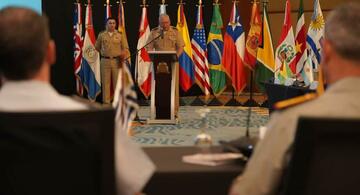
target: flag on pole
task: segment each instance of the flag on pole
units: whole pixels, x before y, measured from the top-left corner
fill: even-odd
[[[290,1],[288,0],[286,1],[285,14],[284,23],[282,29],[281,35],[279,41],[275,54],[275,61],[276,67],[275,78],[279,79],[281,83],[285,83],[286,78],[291,78],[296,71],[296,61],[295,59],[296,55],[295,40],[292,26],[291,17],[291,10]]]
[[[178,31],[181,35],[184,41],[185,47],[184,45],[183,52],[180,54],[179,59],[179,83],[181,87],[185,92],[189,90],[193,84],[194,80],[194,64],[192,60],[192,51],[189,33],[186,18],[184,12],[184,6],[183,4],[179,4],[178,9],[177,21],[177,25],[176,27]]]
[[[108,18],[112,17],[111,11],[111,7],[109,1],[110,0],[106,0],[105,13],[105,22]]]
[[[314,3],[314,10],[308,32],[307,37],[307,45],[309,57],[311,60],[313,69],[318,69],[318,67],[321,61],[322,39],[323,41],[324,35],[324,31],[325,23],[320,5],[319,0],[315,0]]]
[[[207,56],[206,39],[205,34],[205,30],[203,24],[202,5],[200,0],[199,2],[196,18],[196,27],[194,31],[193,37],[191,41],[192,51],[192,55],[193,61],[195,65],[194,67],[195,73],[195,80],[198,85],[204,93],[206,96],[210,94],[210,87],[209,74]]]
[[[128,44],[126,31],[125,27],[125,23],[124,8],[123,2],[124,1],[120,0],[118,10],[118,30],[122,35],[124,37],[123,40],[127,40],[125,42],[125,47],[128,48],[129,48]],[[127,58],[127,63],[131,64],[130,53],[128,53],[127,56],[124,57]]]
[[[81,82],[81,78],[78,75],[81,69],[82,57],[82,48],[83,44],[82,33],[82,13],[81,6],[80,2],[75,4],[74,15],[73,26],[73,30],[74,38],[73,36],[74,42],[74,62],[73,64],[74,68],[74,72],[76,84],[76,90],[78,95],[82,96],[83,94],[83,87]]]
[[[154,172],[155,167],[151,160],[146,155],[143,151],[129,136],[131,123],[134,118],[139,107],[137,103],[137,98],[134,84],[129,70],[129,66],[123,65],[119,72],[114,97],[113,106],[115,109],[115,140],[116,138],[115,147],[115,164],[119,166],[115,166],[117,186],[119,187],[117,190],[119,194],[136,194],[142,190]],[[139,172],[134,173],[133,169]]]
[[[78,73],[81,79],[84,86],[88,93],[88,98],[93,101],[95,101],[98,94],[100,93],[101,89],[100,65],[100,56],[98,52],[95,48],[95,43],[96,41],[93,27],[92,16],[92,10],[90,0],[88,0],[88,4],[86,8],[86,22],[85,20],[86,31],[84,40],[84,44],[82,50],[83,55],[81,69]]]
[[[247,37],[246,44],[244,59],[244,63],[253,71],[256,65],[256,61],[257,49],[258,49],[261,32],[261,21],[259,9],[258,4],[255,0],[253,3],[251,16],[250,23],[250,29]]]
[[[312,70],[309,63],[306,48],[306,36],[307,34],[305,24],[305,20],[303,8],[303,0],[300,0],[300,2],[298,14],[298,20],[296,28],[295,40],[296,54],[296,75],[302,77],[304,81],[307,86],[313,81]]]
[[[166,6],[168,5],[165,4],[165,0],[162,0],[162,4],[160,4],[159,13],[159,15],[164,14],[166,14]]]
[[[138,50],[141,49],[137,54],[136,58],[136,62],[135,71],[138,85],[141,91],[144,95],[147,99],[148,98],[151,92],[151,88],[152,68],[152,62],[148,53],[144,47],[150,35],[150,29],[147,17],[147,8],[144,6],[142,9],[142,14],[141,21],[139,29],[139,38],[137,48]]]
[[[223,27],[223,23],[221,14],[219,4],[214,4],[213,8],[213,12],[211,25],[210,30],[208,37],[207,47],[208,51],[208,60],[210,69],[209,74],[210,72],[210,81],[213,92],[215,96],[219,95],[225,90],[226,86],[226,75],[222,67],[222,63],[223,43],[223,38],[221,30]]]
[[[123,130],[127,133],[129,133],[130,128],[132,120],[135,118],[138,108],[136,91],[129,67],[129,64],[124,64],[118,75],[114,96],[113,106],[116,110],[116,116],[115,116],[117,127]]]
[[[232,85],[236,94],[240,94],[246,85],[247,80],[244,67],[244,63],[243,58],[244,60],[245,44],[245,36],[244,29],[240,22],[240,17],[237,6],[235,1],[233,4],[229,22],[224,36],[224,48],[222,62],[225,70],[232,82]]]
[[[274,76],[275,68],[275,64],[274,53],[272,37],[268,17],[266,4],[263,7],[263,14],[262,25],[261,34],[259,42],[259,46],[257,50],[257,64],[255,68],[255,82],[260,91],[265,92],[265,88],[264,83]]]

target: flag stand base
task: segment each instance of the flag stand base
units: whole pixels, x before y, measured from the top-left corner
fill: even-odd
[[[265,100],[260,106],[260,107],[269,108],[269,104],[268,100]]]
[[[185,101],[181,98],[179,98],[179,105],[182,106],[186,106],[186,105]]]
[[[251,98],[252,99],[248,99],[244,104],[244,106],[249,107],[259,107],[259,105],[255,100]]]
[[[203,106],[207,104],[203,102],[199,97],[200,96],[197,96],[190,105],[193,106]]]
[[[218,100],[217,97],[214,97],[208,104],[208,106],[221,106],[224,104]]]
[[[243,105],[239,102],[233,97],[233,98],[228,101],[224,106],[241,106]]]

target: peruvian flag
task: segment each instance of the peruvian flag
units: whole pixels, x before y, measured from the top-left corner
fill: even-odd
[[[137,48],[138,50],[141,49],[138,53],[136,57],[136,64],[135,71],[138,85],[141,91],[144,95],[147,99],[148,98],[151,92],[152,64],[152,62],[149,56],[149,55],[144,47],[147,42],[148,38],[150,35],[150,30],[148,21],[147,16],[147,8],[143,6],[142,10],[142,14],[140,26],[139,31],[139,38]]]
[[[286,2],[285,17],[281,35],[278,46],[276,50],[275,56],[275,60],[276,68],[275,77],[279,79],[282,83],[288,78],[292,77],[292,75],[296,73],[296,54],[295,41],[290,14],[291,14],[291,8],[290,1],[288,0]]]
[[[245,41],[245,34],[244,29],[240,22],[240,16],[237,9],[236,2],[234,1],[231,13],[230,18],[224,37],[224,46],[222,62],[225,70],[227,74],[230,78],[232,82],[232,85],[236,93],[237,94],[241,93],[245,87],[247,78],[246,77],[244,65]]]

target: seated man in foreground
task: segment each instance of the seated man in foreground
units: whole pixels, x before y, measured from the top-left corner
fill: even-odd
[[[35,12],[29,9],[16,7],[10,7],[0,10],[0,73],[4,78],[5,82],[0,90],[0,111],[12,112],[37,111],[59,111],[82,110],[88,109],[87,105],[80,103],[68,97],[60,95],[56,91],[50,84],[50,69],[56,58],[55,43],[50,37],[47,17],[41,16]],[[115,129],[115,157],[116,185],[120,194],[129,195],[141,190],[154,171],[154,166],[138,145],[134,144],[126,135],[119,135],[123,130],[119,129]],[[132,174],[133,170],[137,170],[136,175]]]
[[[348,3],[337,8],[331,12],[328,16],[325,28],[325,39],[323,42],[323,52],[322,65],[329,88],[322,96],[315,100],[279,113],[274,113],[267,126],[268,131],[263,139],[258,144],[253,155],[248,163],[244,173],[235,180],[230,190],[230,195],[248,195],[277,194],[279,189],[279,184],[285,168],[289,159],[289,151],[294,139],[297,123],[299,116],[319,117],[324,116],[338,118],[360,118],[360,103],[359,99],[360,95],[360,23],[360,3]]]

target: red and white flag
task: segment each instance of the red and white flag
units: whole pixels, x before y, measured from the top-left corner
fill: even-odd
[[[246,82],[247,80],[245,72],[244,56],[245,50],[245,35],[244,28],[240,22],[240,15],[235,1],[233,4],[229,23],[228,23],[224,37],[224,47],[222,61],[224,69],[231,80],[234,90],[236,94],[240,94],[246,86]]]
[[[139,36],[137,48],[138,50],[141,49],[137,54],[136,59],[135,74],[136,74],[135,78],[137,78],[137,82],[139,87],[141,91],[147,99],[149,97],[151,90],[152,67],[152,62],[148,53],[144,47],[150,35],[150,29],[147,17],[147,8],[143,6],[142,10],[142,14],[140,26],[139,31]]]
[[[275,60],[276,68],[275,77],[280,80],[281,83],[284,83],[286,79],[292,77],[292,75],[296,73],[296,59],[295,61],[296,54],[295,41],[293,29],[290,14],[291,14],[291,10],[290,1],[288,0],[286,1],[285,16],[284,23],[282,29],[281,35],[275,55]]]

